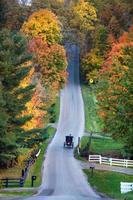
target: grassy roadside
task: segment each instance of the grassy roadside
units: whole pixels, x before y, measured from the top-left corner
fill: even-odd
[[[44,155],[48,145],[55,133],[56,129],[51,127],[49,127],[47,131],[47,133],[49,136],[49,138],[43,143],[41,147],[41,151],[39,157],[38,156],[36,163],[31,166],[29,171],[28,174],[26,181],[24,186],[27,187],[31,187],[31,176],[33,175],[37,176],[37,178],[34,183],[35,188],[36,187],[40,185],[41,183],[41,172],[42,164],[44,159]]]
[[[55,123],[58,122],[60,111],[60,96],[57,96],[55,105],[54,109],[55,117]]]
[[[7,192],[0,192],[0,197],[15,197],[13,196],[17,197],[24,196],[26,197],[34,195],[35,193],[31,191],[27,192],[20,191],[22,192],[18,191],[20,192],[14,192],[11,191]]]
[[[86,169],[83,169],[84,173],[87,175],[88,179],[88,181],[91,185],[91,186],[95,188],[98,192],[103,193],[113,198],[115,198],[121,200],[132,200],[133,198],[133,192],[130,192],[125,194],[121,194],[120,191],[120,182],[132,182],[133,178],[133,176],[131,175],[122,174],[117,172],[101,171],[94,170],[94,173],[92,177],[90,170]]]
[[[103,125],[102,121],[100,119],[97,114],[96,109],[97,105],[96,104],[96,99],[93,93],[89,88],[88,86],[84,85],[82,85],[82,93],[84,102],[85,116],[85,131],[101,132]]]
[[[108,156],[113,157],[122,155],[121,154],[121,152],[123,148],[122,144],[113,140],[114,139],[98,138],[94,138],[96,137],[92,138],[91,143],[90,152],[93,154],[99,154],[104,156]],[[83,136],[81,140],[81,151],[83,148],[84,150],[87,144],[88,144],[89,138],[88,136]]]

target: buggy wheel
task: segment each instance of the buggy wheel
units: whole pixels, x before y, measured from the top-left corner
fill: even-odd
[[[66,145],[65,146],[65,141],[64,144],[64,149]]]
[[[72,141],[72,149],[74,147],[74,143]]]

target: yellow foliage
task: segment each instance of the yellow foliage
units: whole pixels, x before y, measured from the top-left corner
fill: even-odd
[[[94,30],[94,23],[97,19],[97,16],[95,8],[87,2],[86,2],[83,0],[79,0],[79,1],[76,6],[73,7],[73,11],[74,17],[71,22],[77,27],[78,25],[80,29],[81,30],[85,30],[87,31]]]
[[[27,159],[27,155],[21,154],[20,154],[17,159],[18,165],[20,167],[24,167],[25,163],[23,162]]]
[[[50,11],[46,9],[42,9],[38,11],[33,13],[29,18],[28,21],[23,24],[21,31],[27,36],[31,39],[33,38],[40,37],[44,40],[43,41],[47,42],[48,44],[52,44],[58,42],[62,39],[61,29],[60,24],[55,14]]]

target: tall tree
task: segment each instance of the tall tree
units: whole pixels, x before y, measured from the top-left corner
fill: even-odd
[[[30,70],[29,63],[31,59],[31,55],[27,52],[27,48],[26,41],[20,34],[14,34],[6,30],[0,31],[0,92],[0,148],[0,166],[8,166],[12,164],[18,154],[17,149],[19,145],[17,142],[19,138],[24,132],[22,127],[26,122],[27,120],[31,119],[31,116],[20,117],[20,113],[27,108],[25,106],[26,102],[30,100],[32,94],[33,86],[29,84],[27,87],[23,88],[20,87],[20,82],[26,77]]]

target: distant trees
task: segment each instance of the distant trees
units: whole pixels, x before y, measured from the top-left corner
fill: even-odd
[[[58,20],[55,14],[54,14],[50,11],[46,9],[42,9],[38,11],[33,13],[28,19],[28,21],[23,24],[22,29],[21,29],[24,34],[30,39],[40,37],[41,39],[49,44],[57,43],[60,41],[61,41],[62,36],[61,33],[61,28]]]
[[[50,11],[46,9],[42,9],[32,14],[22,27],[21,32],[28,37],[29,43],[29,50],[33,55],[33,62],[35,70],[35,73],[38,74],[39,79],[41,84],[45,91],[44,100],[45,102],[45,97],[47,100],[47,93],[49,93],[50,91],[51,99],[46,104],[47,107],[51,106],[55,100],[55,98],[56,94],[61,87],[65,84],[67,76],[66,68],[67,66],[66,53],[64,48],[58,43],[60,42],[62,38],[61,29],[60,23],[55,15]]]
[[[61,23],[61,27],[63,32],[64,39],[75,42],[81,45],[82,46],[86,38],[86,35],[93,31],[94,29],[95,24],[97,20],[97,16],[95,7],[87,1],[81,0],[70,1],[58,0],[53,1],[53,0],[46,1],[40,0],[33,0],[32,3],[32,8],[36,10],[36,9],[45,8],[51,9],[53,13],[55,13],[58,17]]]
[[[19,31],[19,30],[21,27],[23,23],[31,13],[30,7],[27,5],[21,4],[20,5],[18,0],[9,0],[11,1],[5,0],[1,0],[0,3],[0,29],[3,28],[7,28],[11,30],[15,30]]]

